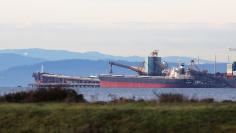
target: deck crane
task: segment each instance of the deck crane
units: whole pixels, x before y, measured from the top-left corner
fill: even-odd
[[[113,66],[113,65],[125,68],[129,69],[136,72],[140,75],[145,76],[148,74],[145,72],[143,67],[138,67],[130,66],[115,62],[111,61],[109,61],[110,69],[110,74],[114,73],[113,72],[112,68]]]

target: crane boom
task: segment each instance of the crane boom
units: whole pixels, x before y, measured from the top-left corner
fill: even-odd
[[[112,73],[112,67],[113,65],[125,68],[136,72],[140,75],[147,75],[147,73],[135,67],[130,66],[115,62],[109,61],[110,67],[110,73]]]

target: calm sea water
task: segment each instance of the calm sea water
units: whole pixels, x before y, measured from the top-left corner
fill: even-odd
[[[171,93],[178,94],[182,94],[190,98],[200,99],[209,98],[213,98],[217,101],[229,100],[236,101],[236,89],[228,88],[173,88],[153,89],[137,89],[117,88],[110,89],[98,88],[75,88],[75,90],[79,93],[84,95],[85,99],[92,102],[97,101],[109,101],[113,99],[122,97],[127,98],[131,98],[137,100],[141,99],[148,100],[152,100],[158,98],[154,95],[156,94]],[[0,87],[0,95],[2,95],[14,92],[32,90],[32,88],[18,88]]]

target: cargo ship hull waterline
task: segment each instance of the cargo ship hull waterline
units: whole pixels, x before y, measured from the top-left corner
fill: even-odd
[[[193,80],[181,79],[182,80],[169,79],[165,79],[157,77],[125,77],[107,76],[103,76],[101,77],[100,78],[100,86],[104,88],[186,88],[193,87],[192,84]]]

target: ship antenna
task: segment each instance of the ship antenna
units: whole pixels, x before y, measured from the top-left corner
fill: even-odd
[[[177,62],[178,66],[180,66],[181,62],[180,64],[180,59],[178,57]]]
[[[228,54],[228,63],[230,63],[230,56]]]
[[[200,57],[198,55],[198,67],[200,63]]]
[[[109,61],[110,68],[109,73],[112,74],[113,72],[113,63],[112,65],[111,61]]]
[[[41,73],[44,73],[44,65],[42,65],[41,68]]]
[[[216,76],[216,55],[215,55],[214,68],[214,73]]]

